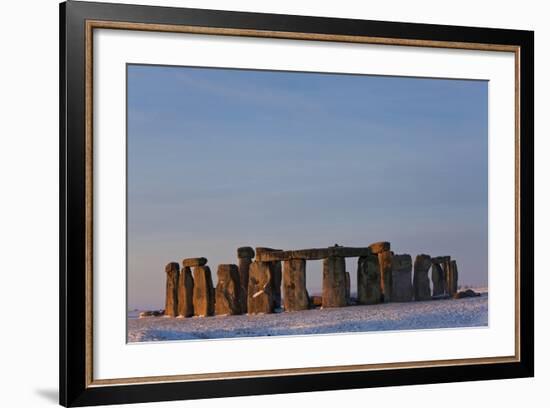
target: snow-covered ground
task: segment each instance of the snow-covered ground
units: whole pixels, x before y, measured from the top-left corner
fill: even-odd
[[[248,315],[181,318],[151,317],[141,318],[128,318],[128,342],[136,342],[223,338],[315,334],[393,330],[404,330],[486,326],[488,322],[488,295],[484,292],[481,297],[468,298],[457,300],[434,300],[430,301],[353,306],[329,309],[317,309],[295,312],[287,312],[263,315]]]

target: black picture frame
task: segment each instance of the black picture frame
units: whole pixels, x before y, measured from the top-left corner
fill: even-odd
[[[127,403],[314,391],[526,377],[534,377],[534,32],[528,31],[329,18],[115,4],[68,1],[60,5],[60,210],[60,403],[65,406],[78,406]],[[503,45],[518,47],[521,68],[519,76],[518,129],[521,135],[521,144],[517,152],[516,165],[520,170],[518,195],[521,206],[518,219],[520,255],[517,261],[520,270],[518,283],[519,337],[519,360],[505,363],[448,365],[376,370],[248,377],[224,379],[92,386],[87,379],[87,308],[91,299],[87,290],[85,269],[87,252],[86,221],[86,22],[90,20],[270,31],[394,39]]]

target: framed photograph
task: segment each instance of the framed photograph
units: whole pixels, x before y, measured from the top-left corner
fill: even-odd
[[[524,377],[534,376],[534,239],[533,168],[534,33],[527,31],[67,1],[60,6],[60,205],[60,404],[77,406]]]

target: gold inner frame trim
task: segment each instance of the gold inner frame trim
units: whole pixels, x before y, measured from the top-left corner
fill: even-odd
[[[87,20],[85,28],[85,83],[85,153],[86,157],[85,192],[85,215],[86,219],[85,234],[86,328],[85,383],[87,387],[192,381],[218,380],[257,377],[365,371],[482,364],[511,363],[521,361],[520,350],[520,164],[519,160],[520,142],[520,47],[513,45],[455,42],[377,37],[242,29],[123,22],[117,21]],[[228,372],[144,377],[133,377],[109,379],[93,379],[93,372],[93,33],[93,29],[114,29],[138,31],[179,33],[210,35],[337,42],[348,43],[388,45],[504,52],[513,52],[515,59],[515,334],[515,354],[511,356],[474,358],[350,365]]]

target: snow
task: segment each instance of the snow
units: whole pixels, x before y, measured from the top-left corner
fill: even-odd
[[[352,306],[340,308],[315,309],[302,311],[257,315],[197,317],[181,319],[152,317],[140,318],[128,318],[128,342],[135,342],[247,337],[288,335],[298,335],[392,330],[411,330],[445,328],[488,326],[488,294],[484,293],[479,297],[454,300],[450,299],[415,302]]]

